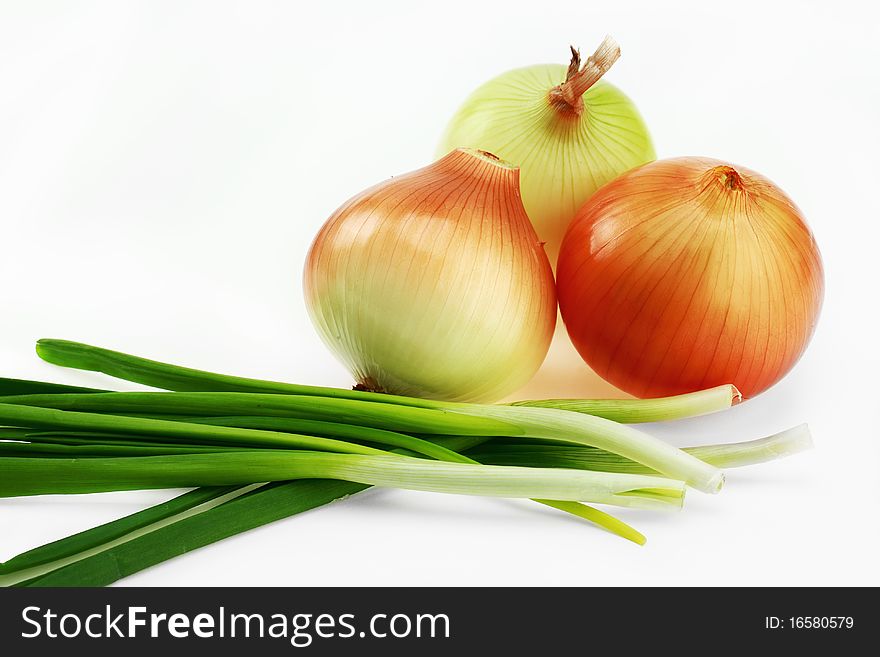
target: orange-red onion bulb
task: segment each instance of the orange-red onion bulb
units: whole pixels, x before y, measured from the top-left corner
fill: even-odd
[[[564,238],[557,269],[557,284],[561,314],[574,345],[587,363],[602,377],[626,392],[642,397],[674,395],[732,382],[747,398],[756,395],[782,378],[800,357],[812,335],[823,299],[824,276],[818,247],[798,207],[770,180],[748,169],[708,158],[686,157],[654,162],[629,171],[600,189],[580,210]]]
[[[550,265],[521,202],[518,169],[485,152],[459,149],[425,168],[386,181],[349,200],[328,219],[313,242],[305,267],[304,286],[307,306],[313,322],[324,341],[352,373],[361,389],[455,401],[494,401],[522,386],[537,370],[546,354],[556,321],[555,289]]]

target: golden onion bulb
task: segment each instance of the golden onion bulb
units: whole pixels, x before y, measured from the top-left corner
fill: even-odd
[[[304,282],[306,303],[313,322],[323,340],[352,373],[360,389],[455,401],[494,401],[524,384],[537,370],[546,354],[556,322],[555,289],[550,265],[520,200],[519,170],[488,153],[472,150],[457,150],[425,168],[386,181],[349,200],[328,219],[313,242],[306,260]]]

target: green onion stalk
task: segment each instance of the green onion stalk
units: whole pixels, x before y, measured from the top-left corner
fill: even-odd
[[[606,472],[653,474],[657,473],[639,463],[610,452],[590,447],[551,445],[526,445],[506,442],[504,438],[471,448],[466,454],[480,463],[499,465],[513,465],[541,467],[572,468]],[[812,439],[807,425],[803,424],[766,437],[749,441],[682,448],[688,453],[716,467],[726,469],[758,464],[799,453],[812,447]]]
[[[583,444],[607,449],[638,460],[639,455],[650,460],[645,465],[670,476],[687,481],[701,490],[716,492],[723,482],[723,474],[661,442],[633,429],[628,429],[602,420],[621,422],[651,422],[705,414],[728,408],[741,398],[735,387],[726,385],[703,391],[661,399],[639,400],[548,400],[515,402],[515,406],[536,409],[528,411],[513,407],[458,404],[361,391],[273,382],[225,375],[182,367],[70,341],[44,339],[37,342],[37,353],[48,362],[62,366],[100,372],[119,378],[168,390],[198,392],[250,392],[319,397],[379,403],[396,406],[409,406],[436,411],[450,411],[482,418],[496,416],[508,424],[515,419],[521,426],[510,434]],[[579,421],[569,416],[537,409],[564,410],[589,415]],[[430,434],[443,433],[440,426],[424,431]],[[354,416],[355,424],[364,424],[361,417]],[[339,419],[331,409],[329,420]],[[486,435],[470,430],[467,435]]]
[[[40,339],[36,346],[37,354],[45,361],[60,366],[102,373],[120,379],[170,391],[187,392],[253,392],[340,398],[436,409],[446,406],[440,401],[338,388],[312,386],[226,375],[169,364],[81,343],[55,339]],[[740,392],[732,385],[722,385],[706,390],[664,398],[613,400],[553,399],[517,401],[510,405],[554,408],[593,415],[624,423],[654,422],[692,417],[724,410],[741,400]],[[10,394],[68,392],[108,392],[85,388],[66,390],[69,386],[59,386],[60,389],[21,389]],[[27,382],[31,385],[59,385]]]
[[[136,433],[146,432],[183,436],[217,436],[237,440],[244,438],[297,447],[339,451],[344,449],[337,440],[250,429],[239,429],[142,418],[119,419],[122,414],[149,412],[188,415],[224,414],[293,417],[311,420],[333,421],[395,432],[447,435],[503,436],[553,440],[596,447],[625,456],[672,478],[681,480],[702,491],[716,493],[724,482],[721,471],[678,449],[631,427],[598,417],[546,408],[481,405],[442,402],[442,408],[424,408],[342,398],[254,393],[210,392],[174,393],[152,392],[119,392],[113,393],[27,395],[6,397],[0,405],[0,421],[13,423],[21,421],[37,427],[95,429],[102,424],[106,430],[124,430]],[[33,407],[31,414],[23,411],[26,407]]]
[[[64,459],[0,457],[0,496],[83,493],[195,486],[221,486],[298,479],[336,479],[371,485],[444,493],[519,498],[542,498],[565,501],[582,501],[638,508],[681,508],[685,484],[663,477],[559,469],[439,462],[393,455],[373,456],[319,452],[261,450],[257,451],[206,453],[167,456]]]
[[[687,472],[691,486],[715,491],[722,481],[718,468],[768,460],[807,447],[810,438],[805,426],[757,441],[677,450],[621,423],[653,422],[709,413],[727,408],[739,400],[738,390],[730,385],[659,400],[532,400],[492,406],[442,402],[368,392],[264,381],[189,369],[68,341],[40,340],[37,353],[46,360],[179,393],[112,393],[98,389],[0,378],[0,425],[0,469],[12,475],[5,490],[13,495],[155,487],[202,484],[206,487],[138,514],[31,551],[0,566],[0,585],[5,573],[24,585],[101,585],[188,550],[359,491],[372,484],[471,494],[527,497],[591,521],[634,542],[644,543],[645,537],[611,515],[566,498],[573,495],[624,506],[663,508],[680,506],[684,485],[669,472]],[[249,483],[259,475],[262,481],[299,475],[302,479],[266,485]],[[216,517],[227,525],[220,531],[208,531],[206,522]],[[539,497],[546,492],[565,494],[555,501]],[[248,463],[248,476],[236,472],[236,464]],[[128,564],[110,572],[110,561]],[[624,475],[650,479],[612,479]],[[141,547],[151,554],[137,556]]]
[[[196,549],[244,532],[344,498],[367,489],[366,485],[334,480],[297,480],[242,487],[200,488],[136,513],[27,551],[0,565],[0,586],[33,587],[106,586],[122,578]]]
[[[328,422],[287,418],[265,418],[239,419],[238,426],[278,429],[274,431],[238,430],[229,426],[203,427],[185,422],[174,422],[167,420],[66,412],[43,408],[0,404],[0,421],[35,427],[57,429],[99,431],[128,431],[136,438],[143,436],[160,437],[241,447],[260,447],[321,449],[347,453],[380,454],[385,452],[371,447],[313,436],[288,433],[294,431],[317,431],[348,439],[357,439],[402,449],[441,460],[456,462],[474,462],[446,448],[418,438],[398,433],[367,427]],[[644,537],[626,524],[599,510],[571,501],[542,499],[535,501],[592,522],[633,541],[643,543]],[[19,455],[50,455],[45,448],[17,447]],[[4,401],[25,401],[23,397],[7,396]],[[200,481],[192,480],[185,485],[198,485]],[[27,399],[32,402],[41,398],[32,396]],[[179,448],[165,454],[182,452]],[[194,451],[184,448],[184,453]],[[70,392],[70,397],[78,396]]]
[[[104,586],[151,566],[222,539],[349,496],[365,489],[363,484],[330,480],[298,480],[257,486],[200,488],[131,515],[27,551],[0,565],[0,585],[29,586]],[[517,458],[544,467],[600,467],[609,471],[641,468],[639,464],[600,450],[581,447],[536,446],[498,443],[492,441],[467,450],[468,455],[483,462],[518,464]],[[746,442],[685,448],[718,467],[735,467],[767,461],[798,452],[810,446],[809,434],[804,425],[762,439]],[[462,441],[456,438],[444,438],[448,448],[457,447]],[[117,445],[99,445],[113,448]]]

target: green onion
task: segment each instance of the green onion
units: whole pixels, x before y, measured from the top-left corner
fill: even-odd
[[[724,475],[720,470],[665,442],[628,426],[599,417],[547,408],[536,408],[493,406],[480,406],[476,411],[482,417],[498,417],[518,425],[522,436],[568,442],[602,449],[636,461],[668,477],[681,480],[699,490],[709,493],[717,493],[724,484]]]
[[[5,440],[23,440],[27,435],[30,429],[13,427],[0,427],[0,441]]]
[[[351,486],[350,493],[363,489],[364,485],[326,480],[301,480],[266,486],[222,506],[204,511],[199,516],[188,517],[144,535],[129,534],[122,545],[81,543],[81,537],[90,536],[93,529],[49,545],[71,559],[76,554],[82,559],[68,565],[61,561],[48,576],[34,578],[28,586],[106,585],[122,577],[201,546],[335,499],[338,486]],[[483,439],[471,437],[448,438],[443,440],[450,449],[472,448],[467,453],[479,460],[509,464],[525,463],[547,467],[578,467],[628,471],[648,471],[637,464],[597,449],[573,446],[564,447],[509,444],[494,442],[473,446],[474,442]],[[718,466],[731,467],[761,462],[800,451],[810,445],[808,429],[803,425],[763,439],[738,443],[685,448]],[[126,534],[130,516],[97,528],[113,536]],[[29,564],[28,558],[17,558],[0,567],[0,573],[18,572]],[[638,543],[644,542],[644,537],[622,523],[619,533]],[[304,501],[302,494],[306,489],[313,498]],[[157,511],[163,512],[165,505],[180,499],[176,499],[158,506]],[[617,521],[611,515],[601,522]],[[138,513],[149,514],[155,510],[149,509]],[[42,554],[42,547],[31,552]],[[9,583],[1,577],[0,583]]]
[[[186,510],[201,502],[198,495],[201,490],[212,500],[217,489],[199,489],[147,510],[27,552],[0,566],[0,573],[20,573],[11,582],[34,577],[29,586],[97,586],[109,584],[127,575],[201,546],[328,502],[340,495],[348,495],[363,489],[364,485],[328,480],[300,480],[266,486],[220,508],[203,511],[202,516],[186,517],[148,533],[131,530],[154,520],[164,519],[176,509]],[[625,523],[606,513],[578,503],[542,500],[544,504],[586,519],[638,544],[645,544],[644,536]],[[450,438],[446,444],[455,449],[471,447],[483,439],[471,437]],[[51,557],[61,560],[53,564],[49,575],[37,578],[33,567],[49,561]],[[91,447],[119,449],[115,446],[96,445]],[[0,584],[11,584],[0,575]],[[75,446],[89,449],[89,445]],[[139,449],[126,446],[122,449]]]
[[[69,385],[27,380],[0,377],[0,396],[11,395],[54,393],[78,393],[107,392],[104,390],[100,390]]]
[[[238,489],[245,493],[216,507],[188,517],[177,516],[164,526],[151,526],[119,538],[115,544],[97,545],[87,537],[83,541],[79,535],[63,539],[56,544],[55,549],[76,559],[71,563],[57,562],[46,575],[30,570],[16,572],[14,576],[0,578],[0,584],[36,587],[71,586],[106,586],[126,576],[211,543],[337,500],[364,490],[366,486],[349,482],[328,480],[299,480],[269,484],[251,491]],[[116,534],[118,525],[128,520],[124,518],[98,528],[110,534]],[[141,513],[153,513],[154,507]]]
[[[569,468],[625,473],[656,474],[653,470],[624,457],[596,448],[570,445],[524,444],[505,442],[506,438],[497,438],[487,442],[485,438],[473,437],[444,437],[433,438],[446,444],[448,451],[466,451],[466,455],[457,454],[459,462],[475,462],[494,465],[504,465]],[[90,439],[49,432],[32,432],[22,428],[17,439],[31,442],[0,442],[0,454],[56,454],[64,456],[143,456],[228,451],[247,451],[249,447],[232,445],[220,446],[154,443],[93,435]],[[764,438],[741,442],[688,447],[683,450],[712,465],[725,469],[762,463],[792,455],[811,448],[812,443],[808,426],[803,424]]]
[[[578,500],[642,508],[681,507],[685,483],[715,493],[724,481],[718,468],[760,462],[799,451],[810,443],[805,425],[758,441],[679,450],[619,422],[652,422],[703,414],[727,408],[740,399],[736,387],[724,386],[685,395],[649,400],[535,400],[503,405],[458,404],[358,391],[261,381],[184,368],[68,341],[40,340],[38,354],[54,364],[96,371],[177,393],[120,393],[16,379],[0,379],[0,425],[0,474],[0,495],[11,496],[189,486],[206,486],[171,501],[20,555],[0,567],[0,584],[40,585],[101,585],[194,548],[376,485],[449,493],[532,498],[541,503],[588,520],[639,544],[645,537],[621,521]]]
[[[155,456],[213,452],[248,451],[248,448],[230,446],[220,447],[197,445],[190,446],[182,445],[138,445],[111,443],[99,443],[83,441],[83,444],[68,444],[53,442],[0,442],[0,456],[55,456],[71,458],[80,457],[113,456]]]
[[[507,443],[502,439],[482,444],[467,452],[468,456],[481,463],[497,465],[572,468],[598,471],[639,474],[656,474],[656,472],[636,462],[606,451],[588,447]],[[803,424],[764,438],[749,441],[684,448],[685,451],[708,463],[720,468],[730,468],[756,464],[795,454],[810,448],[812,443],[808,426]]]
[[[811,449],[813,445],[810,431],[807,424],[802,424],[764,438],[736,443],[709,445],[685,449],[689,452],[700,459],[722,468],[739,467],[762,463]]]
[[[581,518],[599,526],[614,534],[642,546],[646,543],[646,537],[631,526],[612,515],[588,505],[576,502],[531,498],[534,501],[547,506]]]
[[[23,439],[30,443],[65,446],[87,446],[96,445],[124,447],[153,448],[172,448],[185,450],[189,452],[200,451],[229,451],[253,449],[253,445],[231,443],[220,445],[210,445],[178,441],[170,442],[158,440],[148,440],[140,436],[129,436],[114,434],[90,433],[71,432],[35,431],[25,429],[25,435]]]
[[[37,586],[106,586],[126,576],[211,543],[346,497],[366,489],[364,485],[332,480],[300,480],[266,485],[249,492],[247,488],[239,489],[241,496],[194,515],[172,518],[170,522],[132,532],[127,529],[131,519],[137,517],[133,524],[139,526],[153,515],[159,520],[165,520],[168,506],[179,505],[183,511],[193,507],[187,496],[207,490],[209,498],[215,489],[198,489],[158,506],[118,520],[70,537],[20,555],[0,567],[0,585]],[[614,532],[638,544],[644,544],[644,536],[612,516],[588,507],[582,507],[598,513],[587,518],[603,526],[611,522]],[[46,546],[61,559],[44,567]],[[119,537],[106,543],[99,539],[103,536]]]
[[[231,485],[295,479],[337,479],[366,484],[442,493],[591,502],[638,508],[680,508],[684,494],[684,483],[657,476],[620,474],[557,469],[478,465],[430,461],[393,455],[372,456],[319,452],[263,450],[259,451],[188,454],[177,456],[66,459],[0,457],[0,496],[83,493],[177,487]]]
[[[421,399],[337,388],[310,386],[268,381],[220,374],[172,365],[81,343],[55,339],[40,339],[36,345],[37,354],[44,360],[56,365],[83,370],[101,372],[117,378],[167,390],[186,392],[255,392],[343,398],[370,401],[378,401],[425,408],[435,408],[439,402]]]
[[[624,423],[643,423],[673,420],[713,413],[730,407],[743,398],[734,385],[722,385],[716,387],[691,393],[662,398],[644,399],[547,399],[514,402],[509,405],[518,406],[552,408],[593,415]]]
[[[111,392],[84,395],[74,394],[56,394],[9,396],[2,399],[0,406],[27,406],[61,410],[116,414],[151,413],[178,415],[237,415],[290,417],[366,426],[396,432],[414,431],[430,434],[494,435],[517,435],[521,433],[516,425],[496,419],[447,410],[419,408],[399,405],[326,397],[256,393],[204,392]],[[557,413],[546,409],[525,409],[489,406],[509,411],[534,411]],[[144,418],[143,422],[168,422],[163,420]]]
[[[175,393],[150,392],[118,392],[118,393],[35,395],[6,397],[0,407],[0,421],[4,421],[12,404],[103,413],[157,412],[186,415],[201,414],[231,414],[299,417],[305,419],[336,421],[397,432],[522,437],[557,440],[605,449],[639,462],[674,479],[680,479],[705,492],[717,492],[723,483],[723,474],[715,468],[664,442],[628,426],[598,417],[553,409],[449,403],[443,403],[443,408],[424,408],[329,397],[256,393],[205,392]],[[140,419],[141,422],[175,423],[162,420]],[[257,430],[226,428],[226,431],[253,431]]]
[[[34,568],[41,565],[72,557],[87,550],[102,546],[144,527],[179,514],[239,489],[238,487],[207,487],[191,491],[165,502],[117,520],[44,545],[16,556],[6,562],[0,564],[0,583],[3,575]]]
[[[271,484],[237,499],[144,535],[130,538],[131,543],[108,547],[103,540],[88,541],[88,537],[121,536],[127,533],[130,519],[150,518],[153,513],[164,519],[167,506],[185,500],[190,493],[152,508],[102,526],[67,538],[23,554],[0,566],[0,574],[15,572],[46,561],[40,558],[48,546],[61,558],[86,553],[85,558],[69,565],[63,564],[47,576],[32,580],[30,586],[102,586],[160,562],[213,542],[326,503],[336,498],[362,490],[366,486],[328,480],[300,480],[278,484]],[[642,466],[609,453],[586,447],[543,448],[530,445],[497,444],[493,442],[471,448],[467,453],[481,461],[509,465],[531,464],[536,456],[543,467],[594,467],[647,472]],[[805,424],[765,438],[746,442],[703,446],[685,449],[719,467],[733,467],[763,462],[802,451],[810,446],[809,433]],[[623,523],[618,533],[640,544],[645,541],[642,535]],[[449,448],[463,448],[471,438],[446,440]],[[107,553],[88,555],[87,550],[99,547]],[[339,487],[351,487],[340,494]]]
[[[584,504],[574,502],[539,499],[533,499],[539,503],[589,521],[638,544],[644,544],[646,540],[644,536],[628,525],[611,515]],[[275,417],[232,416],[232,417],[198,418],[187,418],[187,421],[192,422],[282,431],[317,431],[322,429],[321,425],[330,423]],[[423,449],[421,453],[439,460],[477,464],[478,462],[457,453],[460,449],[456,450],[448,449],[437,445],[437,453],[433,454]],[[338,437],[344,437],[352,439],[369,439],[363,434],[357,435],[356,431],[348,434],[341,432],[334,433]],[[350,425],[337,425],[332,426],[355,428]],[[355,429],[362,430],[361,426]]]
[[[166,438],[180,438],[212,444],[235,443],[246,443],[258,446],[327,450],[361,454],[382,454],[381,450],[333,439],[261,430],[209,426],[182,422],[100,414],[64,411],[48,408],[0,403],[0,422],[38,428],[86,430],[91,431],[126,432],[134,435],[159,436]],[[79,397],[79,395],[61,395],[61,397]],[[101,395],[125,393],[96,393]]]
[[[283,434],[276,431],[255,433],[254,429],[238,430],[228,427],[216,427],[220,435],[209,426],[203,431],[197,430],[198,424],[122,416],[114,416],[0,404],[0,421],[18,422],[40,427],[102,430],[127,430],[153,436],[172,436],[231,445],[267,445],[271,447],[298,447],[336,450],[351,453],[385,453],[369,447],[295,434]],[[476,463],[446,448],[412,436],[362,427],[333,423],[336,433],[359,435],[364,439],[384,443],[445,461]],[[565,501],[535,500],[541,503],[594,522],[618,534],[625,524],[595,509]],[[286,429],[293,427],[303,428],[315,425],[331,426],[331,423],[309,423],[288,418],[261,418],[239,419],[239,423]],[[637,535],[644,541],[640,534],[627,527],[623,535],[628,538]],[[161,454],[180,454],[180,450],[163,450]],[[5,399],[23,399],[18,396]],[[40,449],[29,451],[36,454]],[[32,401],[37,396],[26,398]],[[291,436],[288,441],[282,436]],[[154,393],[134,393],[150,395]]]
[[[301,460],[383,454],[373,444],[454,464],[477,463],[472,458],[457,454],[452,442],[465,441],[459,447],[470,447],[498,435],[523,443],[511,445],[494,440],[471,451],[470,455],[486,462],[514,460],[532,452],[521,464],[556,467],[566,461],[583,470],[607,466],[607,470],[658,472],[714,493],[724,480],[719,470],[689,454],[612,421],[649,422],[701,414],[729,407],[740,397],[732,385],[659,400],[546,400],[517,402],[506,407],[446,403],[381,394],[262,381],[183,368],[81,344],[54,340],[40,340],[37,352],[48,362],[102,372],[128,380],[169,389],[208,394],[106,393],[85,388],[64,390],[34,382],[7,380],[5,403],[36,406],[37,416],[0,403],[0,421],[19,422],[22,426],[101,433],[84,438],[31,434],[38,445],[10,447],[1,453],[24,453],[44,467],[71,462],[67,455],[87,456],[93,466],[108,454],[136,469],[133,459],[176,458],[180,467],[199,470],[190,457],[297,458]],[[755,440],[738,450],[732,446],[706,453],[707,460],[730,462],[768,457],[780,446],[777,439],[757,448]],[[605,513],[567,501],[539,499],[543,503],[607,526],[619,522],[618,533],[633,532],[632,539],[644,537]],[[663,487],[642,486],[635,495],[641,503],[666,504],[680,494]],[[251,447],[329,449],[342,454],[285,453],[281,450],[247,451]],[[110,426],[98,418],[110,412],[116,435],[109,437]],[[98,393],[92,401],[80,396],[82,392]],[[116,413],[148,415],[153,417],[122,417]],[[422,432],[427,440],[407,434]],[[164,456],[140,457],[150,452]],[[245,391],[258,394],[223,394]],[[194,428],[202,424],[208,433]]]
[[[300,413],[311,419],[338,420],[396,431],[437,434],[461,433],[467,435],[511,435],[557,440],[597,447],[620,454],[676,479],[680,479],[705,492],[717,492],[723,484],[723,476],[720,471],[663,442],[637,431],[594,416],[579,414],[580,422],[574,420],[574,414],[542,408],[456,404],[373,393],[269,382],[217,374],[184,368],[78,343],[44,339],[37,342],[37,353],[45,360],[59,365],[101,372],[149,385],[176,390],[244,390],[261,390],[297,397]],[[446,422],[453,413],[481,419],[498,418],[508,427],[477,431],[473,427],[457,430]],[[274,415],[279,412],[256,412],[252,405],[245,410],[226,409],[225,414]],[[733,398],[731,388],[724,394],[706,395],[729,406]],[[430,414],[431,420],[427,426],[418,424],[419,414],[402,412],[409,410]],[[147,398],[141,407],[128,408],[123,412],[139,411],[156,412]],[[302,397],[321,396],[324,401],[309,408]],[[636,416],[643,417],[646,412],[645,400],[640,400]],[[615,402],[611,407],[619,418],[624,402]],[[706,412],[708,406],[700,401],[698,413]],[[210,406],[205,414],[215,414],[217,406]],[[177,398],[168,410],[174,413],[173,406],[184,402]],[[368,405],[365,400],[382,403]],[[264,405],[274,405],[267,398]],[[154,393],[119,393],[124,394],[158,394]]]
[[[415,453],[440,460],[460,461],[461,457],[457,452],[432,442],[397,432],[363,426],[324,421],[285,417],[235,416],[195,417],[185,416],[185,421],[191,423],[230,427],[254,429],[290,433],[302,433],[310,435],[325,436],[347,440],[379,444],[408,450]]]
[[[36,346],[37,354],[48,362],[61,366],[102,373],[121,379],[171,391],[198,392],[251,392],[330,397],[387,403],[426,408],[443,408],[446,404],[430,400],[354,390],[300,385],[226,375],[173,365],[81,343],[54,339],[40,339]],[[589,400],[567,399],[520,401],[511,405],[554,408],[589,414],[624,423],[650,422],[677,419],[724,410],[742,398],[739,391],[732,385],[723,385],[703,391],[665,398],[616,400]]]
[[[44,443],[0,443],[0,456],[76,457],[125,456],[155,456],[226,451],[245,451],[244,448],[231,445],[217,446],[149,443],[96,435],[89,439],[75,438],[49,433],[27,433],[26,429],[23,439],[53,441]],[[581,503],[536,499],[538,503],[548,506],[594,523],[622,537],[640,544],[645,544],[645,537],[633,528],[611,515]],[[478,462],[439,445],[444,454],[442,460],[471,463]],[[482,441],[479,437],[464,437],[456,441],[450,441],[450,445],[458,445],[458,449],[472,446]],[[95,443],[104,439],[108,444]],[[272,420],[278,418],[262,418]]]

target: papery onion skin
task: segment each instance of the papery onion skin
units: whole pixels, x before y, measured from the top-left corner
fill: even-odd
[[[519,198],[519,170],[486,153],[458,149],[426,168],[388,180],[354,197],[334,213],[319,232],[308,254],[304,279],[306,303],[314,325],[331,350],[348,367],[361,389],[455,401],[494,401],[524,384],[537,370],[546,354],[556,321],[556,299],[551,267]]]
[[[629,172],[602,188],[583,206],[567,232],[558,261],[557,284],[561,314],[574,345],[590,367],[620,389],[643,398],[685,393],[725,383],[734,384],[746,398],[755,396],[782,378],[800,358],[814,331],[824,295],[824,276],[820,253],[812,234],[796,204],[768,179],[748,169],[707,158],[685,157],[651,163]]]
[[[569,105],[555,95],[567,76],[567,66],[550,64],[533,66],[509,71],[485,83],[469,96],[451,120],[438,148],[438,156],[458,147],[485,149],[521,167],[523,202],[553,265],[566,228],[584,202],[600,187],[625,171],[655,159],[654,148],[645,123],[632,101],[618,88],[602,80],[593,83]],[[619,49],[614,41],[607,38],[591,60],[608,48],[616,49],[611,64],[618,57]],[[582,107],[577,107],[576,100],[582,100]]]

